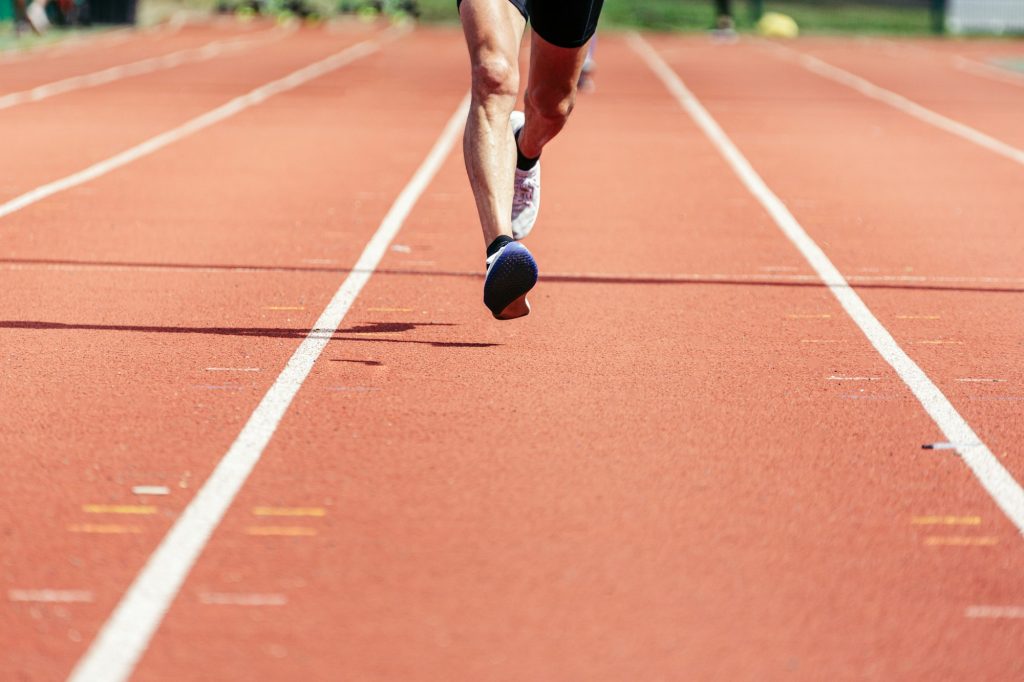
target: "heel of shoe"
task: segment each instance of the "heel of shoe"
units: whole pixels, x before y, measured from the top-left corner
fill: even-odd
[[[527,316],[531,310],[526,294],[524,294],[516,299],[502,310],[501,312],[493,314],[495,319],[504,320],[509,320]]]

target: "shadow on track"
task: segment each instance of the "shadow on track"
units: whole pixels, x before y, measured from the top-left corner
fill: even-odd
[[[0,321],[0,329],[13,329],[67,331],[75,330],[183,334],[195,334],[303,339],[312,334],[328,336],[331,341],[350,341],[380,343],[401,343],[425,345],[443,348],[487,348],[502,345],[497,343],[475,342],[455,342],[386,338],[369,338],[346,335],[353,334],[398,333],[410,331],[422,326],[455,326],[449,323],[373,323],[339,330],[333,333],[329,330],[282,328],[147,326],[139,325],[112,325],[31,321]]]
[[[823,288],[825,284],[812,275],[785,275],[774,277],[735,274],[731,275],[608,275],[592,273],[542,273],[541,277],[544,282],[598,284],[658,285],[694,285],[804,287]],[[342,274],[353,272],[350,268],[323,266],[237,265],[141,262],[30,259],[0,259],[0,266],[29,266],[139,270],[169,270],[247,272],[288,272]],[[1002,282],[993,282],[989,285],[977,284],[966,285],[955,281],[929,283],[924,276],[918,280],[909,276],[899,281],[885,281],[884,277],[848,275],[847,279],[853,289],[908,290],[1024,294],[1024,282],[1015,286],[1004,286]],[[473,271],[440,271],[378,268],[371,273],[380,276],[421,276],[483,279],[485,273]],[[971,278],[963,277],[969,282]]]

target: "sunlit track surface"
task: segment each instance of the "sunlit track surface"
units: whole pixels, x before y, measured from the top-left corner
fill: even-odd
[[[149,30],[117,30],[82,39],[78,43],[72,39],[50,46],[48,50],[0,56],[0,86],[3,96],[12,91],[29,89],[55,81],[78,77],[141,60],[159,58],[218,42],[239,43],[273,32],[277,27],[262,23],[244,26],[217,24],[192,25],[175,28],[164,26]]]
[[[0,435],[7,485],[0,507],[5,549],[0,576],[0,679],[63,679],[103,647],[98,635],[156,550],[230,448],[305,338],[323,345],[251,473],[178,585],[152,635],[128,644],[130,662],[87,679],[278,680],[1018,679],[1022,674],[1024,540],[956,453],[911,393],[625,37],[606,32],[600,41],[596,92],[581,97],[569,127],[544,153],[545,205],[530,245],[542,268],[529,318],[497,324],[480,303],[484,256],[460,152],[447,153],[375,267],[358,261],[372,236],[411,185],[468,88],[465,49],[455,28],[393,34],[384,25],[343,24],[294,30],[257,49],[137,75],[0,111],[0,123],[20,130],[4,149],[20,172],[0,175],[0,203],[102,161],[364,40],[380,46],[113,169],[0,218]],[[902,348],[946,396],[1015,480],[1023,480],[1024,306],[1022,166],[813,72],[755,40],[720,46],[703,37],[646,36],[655,53],[677,74]],[[1015,44],[982,40],[961,46],[908,43],[875,51],[859,40],[819,39],[786,44],[1006,143],[1021,146],[1007,113],[1024,89],[959,70],[949,56],[985,60]],[[121,38],[90,55],[92,71],[278,30],[267,24],[216,24]],[[366,279],[336,331],[318,321],[335,291],[349,277]],[[69,54],[34,63],[19,90],[80,74]]]
[[[53,43],[45,43],[26,49],[16,45],[0,50],[0,64],[58,58],[84,48],[92,50],[102,49],[119,44],[128,40],[137,32],[128,26],[101,30],[90,34],[69,36]],[[147,30],[146,32],[176,32],[182,26],[165,23]]]
[[[927,59],[928,65],[892,68],[892,61],[907,63],[906,57],[895,58],[890,54],[875,62],[858,52],[852,71],[836,65],[848,63],[842,50],[831,49],[791,50],[777,44],[763,44],[778,57],[792,59],[813,73],[851,88],[866,96],[885,103],[909,115],[1024,166],[1023,138],[1012,113],[1024,103],[1024,91],[1014,87],[1013,72],[1005,71],[1007,78],[980,81],[976,76],[955,67],[965,62],[955,60],[947,65],[933,58]],[[982,71],[987,75],[994,73],[994,68]],[[823,59],[814,52],[828,56]]]
[[[43,184],[72,173],[142,142],[185,122],[257,87],[334,53],[366,37],[369,30],[353,29],[346,32],[329,33],[323,30],[292,32],[283,38],[266,43],[259,50],[228,50],[208,61],[194,62],[90,88],[68,92],[53,100],[53,106],[45,106],[46,101],[0,110],[0,125],[22,133],[6,142],[5,161],[19,171],[0,177],[0,201],[6,201]],[[103,136],[83,133],[105,125]],[[76,112],[69,122],[68,110]],[[129,117],[122,115],[126,110],[134,114]]]
[[[198,45],[146,57],[133,61],[118,63],[104,68],[48,82],[23,90],[0,95],[0,109],[38,101],[84,88],[96,87],[124,79],[186,64],[206,61],[223,54],[255,49],[282,37],[296,28],[296,24],[283,24],[249,36],[243,36],[227,39],[217,39]]]

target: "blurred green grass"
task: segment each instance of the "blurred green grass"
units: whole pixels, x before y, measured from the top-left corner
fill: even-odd
[[[17,35],[14,29],[13,21],[0,21],[0,51],[14,48],[23,49],[31,49],[38,46],[58,42],[72,34],[79,35],[104,29],[94,27],[69,29],[56,28],[40,36],[26,30]]]
[[[899,3],[878,4],[841,0],[764,0],[764,11],[774,11],[793,16],[804,34],[866,34],[921,35],[930,32],[930,16],[922,1],[916,6],[906,6]],[[606,0],[601,22],[602,29],[638,28],[665,31],[706,31],[714,24],[714,7],[711,0]],[[165,20],[175,12],[202,14],[212,12],[218,0],[139,0],[140,25],[151,25]],[[11,21],[0,21],[0,50],[15,46],[22,48],[61,39],[71,32],[51,31],[47,36],[39,37],[26,33],[16,38]],[[454,24],[458,22],[455,0],[418,0],[422,22]],[[738,0],[733,2],[737,30],[743,32],[755,30],[749,2]],[[341,0],[305,0],[322,16],[330,16],[341,5]],[[241,0],[226,0],[228,5],[239,4]],[[359,0],[348,0],[349,4]]]
[[[845,34],[897,34],[912,35],[927,34],[931,32],[931,19],[927,8],[852,4],[817,4],[785,2],[766,2],[765,10],[780,12],[794,18],[802,32],[820,34],[826,33]]]
[[[912,7],[827,1],[823,2],[790,2],[765,0],[764,11],[774,11],[793,16],[804,33],[875,34],[924,34],[930,31],[930,21],[927,9],[922,6]],[[702,31],[711,28],[714,22],[714,8],[711,0],[605,0],[601,26],[607,28],[641,28],[666,31]],[[419,0],[423,21],[457,23],[455,0]],[[733,2],[733,10],[738,31],[754,30],[748,2]]]

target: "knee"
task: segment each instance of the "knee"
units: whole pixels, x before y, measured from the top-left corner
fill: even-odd
[[[473,94],[475,98],[482,101],[497,98],[510,98],[514,100],[518,93],[519,80],[518,67],[503,56],[492,54],[485,54],[474,60],[472,68],[472,82]]]
[[[545,119],[564,122],[569,116],[574,108],[576,91],[575,87],[569,83],[562,85],[546,85],[542,87],[533,88],[527,94],[530,107],[538,114]]]

